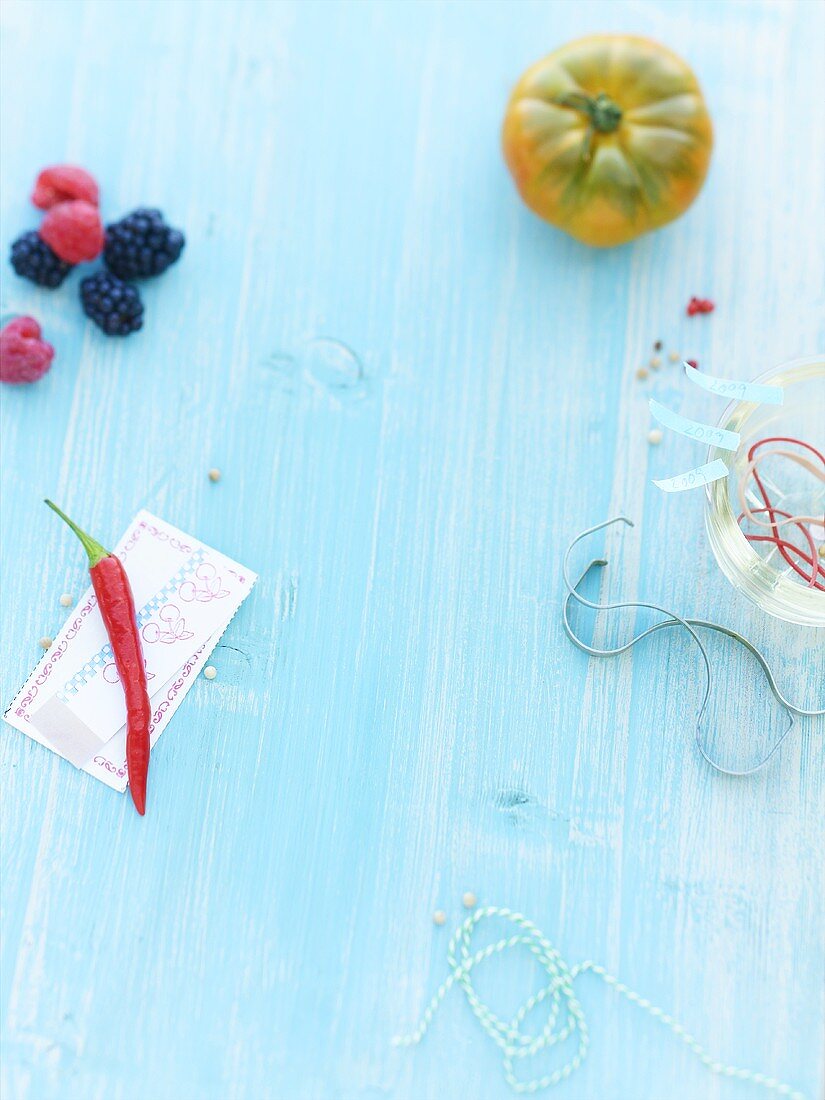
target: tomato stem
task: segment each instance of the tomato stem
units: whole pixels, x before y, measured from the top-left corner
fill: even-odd
[[[587,117],[592,128],[599,133],[611,133],[618,129],[622,118],[622,111],[605,92],[599,93],[595,98],[579,92],[569,92],[557,97],[553,101],[557,106],[568,107],[580,111]]]

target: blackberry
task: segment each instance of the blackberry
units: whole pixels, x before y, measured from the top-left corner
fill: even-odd
[[[80,284],[80,295],[84,313],[89,317],[108,335],[125,336],[141,328],[143,323],[143,306],[138,289],[104,270],[83,279]]]
[[[11,247],[11,263],[16,273],[40,286],[53,289],[59,287],[70,271],[73,265],[61,260],[46,242],[42,240],[36,231],[31,231],[24,234],[14,241]]]
[[[185,243],[183,233],[166,225],[161,212],[155,209],[139,208],[119,221],[107,227],[104,260],[109,270],[121,279],[143,278],[161,274],[179,258]]]

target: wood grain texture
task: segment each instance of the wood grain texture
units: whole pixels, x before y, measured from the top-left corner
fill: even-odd
[[[41,164],[74,160],[98,174],[109,218],[150,202],[188,233],[184,261],[144,292],[148,323],[137,338],[106,341],[79,313],[76,272],[58,294],[36,291],[3,267],[2,311],[35,313],[58,349],[55,369],[37,387],[2,392],[2,701],[9,700],[38,657],[37,640],[62,622],[58,596],[85,583],[78,547],[38,502],[47,494],[109,541],[142,505],[257,569],[262,579],[216,652],[217,681],[199,681],[153,755],[149,816],[5,726],[2,733],[3,1095],[10,1100],[362,1100],[508,1097],[497,1056],[456,994],[417,1051],[393,1050],[390,1036],[411,1026],[445,972],[446,941],[465,890],[532,916],[571,962],[591,956],[676,1016],[720,1057],[777,1075],[816,1097],[823,1083],[823,830],[825,791],[821,727],[804,722],[767,773],[743,783],[712,776],[690,745],[700,668],[687,643],[670,636],[615,662],[588,662],[562,635],[560,549],[577,530],[623,509],[638,527],[608,539],[610,596],[646,594],[689,615],[715,613],[766,647],[782,685],[814,705],[825,671],[821,636],[766,619],[735,596],[714,566],[702,526],[702,499],[663,497],[648,482],[697,462],[690,440],[647,448],[648,393],[699,418],[713,409],[666,368],[645,388],[633,378],[655,339],[742,379],[823,345],[823,5],[805,2],[381,3],[4,2],[2,9],[2,247],[36,221],[26,197]],[[510,86],[529,61],[570,37],[602,28],[641,31],[672,45],[698,70],[718,131],[709,183],[692,210],[670,228],[612,253],[591,252],[538,222],[519,204],[498,154],[498,125]],[[585,1068],[557,1092],[567,1100],[747,1100],[754,1088],[712,1078],[656,1024],[586,977],[579,990],[594,1042]],[[777,725],[751,664],[725,649],[725,729],[743,745]],[[526,967],[492,965],[481,989],[503,1013],[526,997],[532,979]],[[719,301],[713,318],[684,319],[683,304],[695,292]],[[431,911],[446,908],[449,928],[433,929]]]

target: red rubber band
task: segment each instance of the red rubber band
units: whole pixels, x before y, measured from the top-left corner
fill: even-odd
[[[779,526],[776,522],[777,516],[787,519],[793,519],[792,515],[777,508],[773,505],[756,467],[751,471],[761,496],[765,507],[753,510],[754,514],[768,512],[772,533],[764,536],[750,535],[744,536],[751,542],[771,542],[776,546],[786,563],[811,587],[824,592],[825,588],[816,578],[821,571],[825,577],[825,570],[816,560],[816,548],[809,530],[803,523],[795,524],[806,537],[811,550],[810,558],[801,549],[779,535]],[[814,454],[825,467],[825,456],[811,444],[791,437],[766,437],[753,444],[748,453],[748,461],[753,463],[753,456],[757,449],[770,443],[785,443],[801,447]],[[790,553],[795,553],[812,568],[810,573],[804,571],[792,557]],[[739,516],[740,524],[745,514]]]

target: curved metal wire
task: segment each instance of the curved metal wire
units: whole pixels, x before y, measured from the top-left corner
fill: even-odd
[[[825,714],[825,709],[807,710],[791,703],[780,691],[768,662],[759,649],[739,632],[717,623],[704,620],[684,618],[658,605],[641,601],[598,603],[587,599],[578,590],[592,569],[604,567],[608,564],[606,559],[592,559],[575,584],[570,579],[569,558],[576,545],[588,536],[617,523],[635,526],[629,518],[620,515],[587,529],[579,534],[569,545],[563,559],[563,575],[567,592],[562,609],[565,632],[574,644],[585,653],[598,657],[611,657],[627,652],[644,639],[660,630],[681,626],[689,633],[701,652],[705,674],[705,688],[697,716],[695,730],[695,743],[701,755],[714,770],[732,777],[745,777],[755,774],[768,764],[796,725],[794,716],[817,717]],[[744,769],[734,769],[726,767],[713,757],[703,742],[701,730],[702,720],[714,687],[714,674],[706,648],[696,632],[696,628],[712,630],[739,642],[757,659],[765,675],[772,694],[787,715],[789,724],[767,753],[754,766]],[[607,649],[594,647],[584,642],[575,632],[570,621],[570,607],[573,599],[592,610],[615,610],[629,608],[643,608],[656,611],[667,616],[665,620],[654,624],[634,636],[623,645]]]

